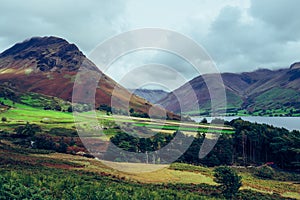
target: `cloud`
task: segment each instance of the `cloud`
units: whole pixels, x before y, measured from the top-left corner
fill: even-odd
[[[158,50],[143,50],[139,51],[136,51],[121,57],[109,66],[107,70],[103,71],[105,73],[110,75],[111,77],[122,85],[129,88],[145,87],[148,82],[151,85],[146,88],[153,88],[153,84],[155,85],[160,88],[167,90],[172,90],[178,88],[194,76],[196,75],[200,75],[191,65],[181,58],[173,54],[164,51]],[[157,86],[161,85],[162,87]]]
[[[296,11],[300,2],[296,1],[285,1],[281,0],[276,2],[269,0],[266,1],[252,0],[250,8],[245,10],[238,7],[227,6],[222,9],[216,19],[211,23],[209,33],[203,37],[197,37],[198,41],[202,41],[203,44],[217,64],[220,70],[233,72],[242,71],[250,71],[259,68],[280,68],[287,67],[293,62],[300,58],[295,50],[300,48],[300,21],[299,23],[300,13]],[[191,32],[197,33],[197,29]]]
[[[233,72],[250,71],[260,68],[278,68],[287,67],[292,63],[299,60],[298,52],[300,47],[300,13],[298,9],[300,4],[299,0],[280,0],[276,1],[270,0],[226,0],[176,1],[168,0],[164,1],[154,0],[150,1],[140,0],[130,0],[126,1],[118,0],[111,1],[99,0],[89,0],[85,1],[73,0],[67,0],[61,1],[57,0],[49,1],[29,0],[25,1],[11,0],[0,0],[0,51],[4,50],[15,43],[22,41],[33,36],[53,35],[62,37],[75,44],[88,55],[91,50],[101,42],[121,32],[139,28],[156,27],[174,30],[187,35],[204,47],[215,62],[222,73],[226,71]],[[117,72],[113,70],[106,72],[116,80],[120,80],[124,74],[138,66],[151,63],[157,63],[166,65],[183,74],[185,78],[189,79],[199,75],[193,71],[191,66],[183,60],[164,53],[157,53],[149,55],[148,53],[130,56],[119,63]],[[151,73],[157,78],[159,74]]]
[[[276,3],[271,0],[266,0],[262,1],[258,0],[252,0],[251,8],[249,10],[252,16],[263,21],[267,24],[275,28],[280,33],[278,34],[283,34],[290,37],[283,37],[286,39],[299,39],[300,23],[299,19],[300,17],[299,8],[300,2],[296,0],[288,0],[290,1],[282,0],[277,0]]]
[[[0,49],[4,50],[7,46],[34,36],[51,35],[59,36],[65,38],[71,42],[76,43],[80,48],[86,52],[90,51],[93,48],[101,41],[119,32],[122,26],[126,26],[126,22],[123,21],[121,17],[124,9],[124,1],[119,0],[109,1],[102,1],[92,0],[88,1],[70,0],[66,0],[62,1],[58,0],[49,1],[29,0],[22,2],[15,0],[0,0],[0,28],[1,26],[0,38],[5,42],[1,43]]]

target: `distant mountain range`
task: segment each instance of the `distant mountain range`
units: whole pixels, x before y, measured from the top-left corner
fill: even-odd
[[[253,72],[237,73],[225,73],[221,74],[226,92],[227,100],[227,111],[233,115],[239,114],[243,114],[275,116],[298,116],[300,112],[300,63],[293,63],[289,69],[270,70],[266,69],[260,69]],[[208,74],[197,77],[170,93],[164,98],[157,101],[167,109],[176,112],[180,112],[180,108],[179,103],[174,93],[184,101],[186,106],[184,112],[197,115],[202,114],[207,116],[210,112],[210,97],[207,86],[203,78],[212,79],[216,78],[214,74]],[[191,93],[189,85],[191,85],[197,96],[199,102],[191,101]],[[192,109],[194,104],[198,104],[200,108],[200,112]]]
[[[272,70],[266,69],[260,69],[252,72],[236,73],[226,73],[220,74],[223,80],[226,93],[227,103],[227,115],[250,115],[273,116],[300,116],[300,63],[294,63],[287,69]],[[167,109],[176,113],[184,112],[193,115],[209,115],[211,110],[210,97],[207,86],[204,80],[215,79],[217,75],[211,74],[205,74],[205,75],[197,77],[175,90],[167,94],[163,91],[157,90],[139,89],[134,91],[135,94],[146,99],[151,102],[161,104]],[[198,101],[194,101],[192,97],[194,91],[197,96]],[[181,108],[178,98],[184,102],[184,108]],[[200,110],[193,110],[196,104],[199,106]],[[192,86],[193,91],[190,90]]]
[[[164,91],[165,90],[149,89],[129,89],[129,91],[140,97],[141,97],[146,100],[152,103],[156,103],[160,100],[164,98],[168,95],[168,92]]]
[[[131,93],[100,71],[95,64],[88,60],[84,54],[78,49],[76,45],[72,44],[61,38],[53,37],[35,37],[13,46],[0,54],[0,84],[2,89],[8,87],[19,92],[29,92],[51,96],[60,98],[67,101],[72,101],[72,95],[75,78],[84,61],[84,68],[87,72],[87,80],[89,74],[98,74],[101,78],[97,86],[95,97],[95,101],[96,107],[104,104],[110,106],[113,91],[117,92],[114,96],[115,107],[127,111],[132,107],[136,113],[147,113],[152,106],[150,103],[135,95],[131,95]],[[177,118],[179,117],[168,111],[169,118]],[[85,88],[80,95],[85,96],[88,92],[88,88]],[[156,109],[151,109],[153,113]],[[163,112],[158,110],[158,114]]]

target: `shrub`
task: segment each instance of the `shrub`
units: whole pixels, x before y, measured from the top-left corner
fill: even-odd
[[[17,135],[17,136],[22,137],[29,137],[34,136],[36,132],[40,132],[41,131],[41,127],[35,124],[30,124],[27,122],[25,126],[18,126],[15,130],[15,131]]]
[[[1,120],[3,122],[7,122],[7,118],[6,117],[2,117]]]
[[[51,137],[43,135],[44,136],[35,137],[35,144],[34,142],[35,148],[40,149],[52,150],[56,150],[55,144]]]
[[[49,132],[52,135],[61,136],[68,137],[72,137],[77,136],[77,131],[73,129],[64,128],[60,128],[61,127],[57,128],[51,128]]]
[[[271,167],[267,166],[263,166],[259,168],[258,168],[255,174],[257,176],[261,178],[265,178],[270,179],[275,175],[275,172]]]
[[[241,182],[241,178],[235,171],[230,168],[226,166],[223,166],[215,168],[214,173],[214,181],[220,184],[221,184],[220,188],[222,191],[223,196],[228,199],[230,199],[234,196],[235,196],[242,184]]]
[[[5,136],[3,137],[9,136],[9,132],[2,130],[0,130],[0,136]]]
[[[69,112],[73,112],[73,110],[72,106],[69,106],[67,110]]]

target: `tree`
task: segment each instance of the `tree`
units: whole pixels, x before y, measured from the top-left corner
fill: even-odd
[[[230,199],[237,193],[242,184],[241,182],[241,178],[235,171],[230,168],[226,166],[221,166],[214,169],[214,181],[222,185],[219,187],[221,188],[223,195],[225,198]]]
[[[129,111],[131,115],[132,114],[134,113],[134,109],[132,108],[131,107]]]
[[[59,111],[63,110],[62,109],[60,105],[55,105],[54,110]]]
[[[2,117],[1,120],[3,122],[7,122],[7,118],[6,117]]]
[[[207,124],[208,122],[206,118],[203,118],[200,123]]]
[[[73,109],[71,105],[70,105],[67,110],[69,112],[73,112]]]

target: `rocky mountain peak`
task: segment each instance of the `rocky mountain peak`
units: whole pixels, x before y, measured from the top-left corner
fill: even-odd
[[[4,59],[7,58],[15,60],[27,60],[31,61],[35,63],[35,67],[41,71],[46,71],[65,70],[70,71],[77,70],[85,57],[82,52],[78,49],[76,45],[71,44],[64,39],[52,36],[48,37],[36,37],[26,40],[23,42],[16,44],[7,50],[0,54],[0,59]]]

